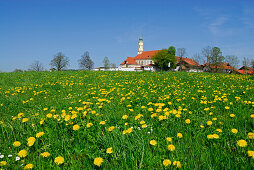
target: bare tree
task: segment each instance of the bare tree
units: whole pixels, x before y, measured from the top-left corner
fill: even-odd
[[[180,63],[179,61],[180,67],[180,71],[182,71],[182,66],[183,58],[186,54],[186,49],[184,48],[178,48],[177,50],[177,54],[180,58]]]
[[[89,52],[87,51],[80,57],[82,58],[78,60],[79,66],[81,68],[87,70],[92,70],[94,66],[94,63],[91,59],[89,55]]]
[[[204,61],[202,57],[199,53],[195,53],[192,58],[193,60],[200,64],[203,64]]]
[[[254,58],[251,62],[251,65],[254,70]]]
[[[232,67],[237,68],[239,67],[239,60],[237,56],[233,55],[228,55],[230,56],[226,56],[225,61],[227,63],[229,63]]]
[[[104,67],[106,69],[108,69],[110,66],[110,62],[108,58],[109,57],[105,57],[103,61]]]
[[[202,54],[203,60],[206,60],[206,64],[209,65],[210,63],[210,58],[212,54],[212,48],[209,46],[206,47],[202,49]]]
[[[250,62],[249,58],[245,57],[244,56],[243,62],[243,66],[248,67],[250,67]]]
[[[60,71],[68,66],[69,62],[69,61],[68,57],[64,56],[60,51],[58,54],[57,52],[57,55],[51,60],[50,65],[54,67],[56,67],[57,71]]]
[[[31,71],[37,71],[37,72],[45,70],[44,69],[42,63],[38,62],[40,61],[37,61],[33,62],[30,66],[28,70]]]

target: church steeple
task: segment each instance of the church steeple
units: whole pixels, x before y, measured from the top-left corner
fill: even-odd
[[[142,36],[139,38],[138,47],[139,45],[138,49],[138,53],[136,54],[142,54],[143,50],[143,40]]]

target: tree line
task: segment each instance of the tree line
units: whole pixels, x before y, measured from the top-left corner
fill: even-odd
[[[58,52],[53,58],[50,62],[51,70],[54,70],[61,71],[65,69],[69,66],[70,61],[68,57],[63,54],[62,52]],[[78,61],[79,68],[83,70],[92,70],[94,67],[94,63],[90,57],[89,53],[87,50],[80,58]],[[29,66],[28,71],[35,71],[39,72],[40,71],[45,71],[45,69],[40,61],[35,61]],[[107,69],[112,68],[116,68],[116,64],[112,63],[110,63],[110,61],[108,57],[105,57],[103,61],[104,68]],[[19,69],[15,69],[14,72],[21,72],[24,70]]]
[[[229,63],[232,67],[237,68],[239,68],[239,65],[240,61],[238,57],[234,55],[230,55],[224,56],[223,57],[221,49],[218,47],[213,47],[207,46],[201,50],[201,53],[195,53],[191,58],[199,64],[202,65],[212,65],[216,68],[220,67],[221,63]],[[182,68],[183,58],[187,56],[187,53],[185,48],[177,48],[176,50],[174,46],[171,46],[167,49],[163,49],[153,56],[153,59],[156,65],[163,70],[169,70],[168,63],[171,63],[170,68],[175,68],[176,66],[176,60],[175,55],[176,55],[180,58],[179,65],[179,69],[181,72]],[[254,68],[254,59],[250,60],[249,58],[245,57],[244,57],[242,62],[242,66]]]

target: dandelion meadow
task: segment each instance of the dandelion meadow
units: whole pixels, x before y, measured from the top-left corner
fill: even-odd
[[[34,72],[12,73],[0,73],[0,168],[5,169],[129,169],[175,169],[179,168],[186,169],[252,169],[254,165],[254,146],[253,142],[254,136],[253,126],[254,112],[254,76],[249,76],[201,73],[167,72],[107,72],[66,71],[62,72]]]

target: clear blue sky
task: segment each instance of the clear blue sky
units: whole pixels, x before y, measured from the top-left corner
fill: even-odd
[[[216,46],[220,47],[224,55],[236,55],[241,59],[247,57],[254,59],[254,0],[180,0],[176,1],[166,0],[61,0],[0,0],[0,71],[12,71],[16,68],[27,69],[31,63],[37,60],[41,61],[45,68],[49,68],[50,61],[56,53],[60,51],[70,58],[70,64],[69,68],[78,68],[77,61],[85,51],[89,51],[92,59],[95,63],[95,67],[102,66],[102,61],[105,56],[109,58],[111,62],[119,65],[127,56],[136,56],[138,48],[138,39],[141,34],[144,40],[144,50],[146,51],[167,48],[172,45],[178,48],[182,47],[186,48],[188,54],[187,57],[192,57],[194,53],[200,52],[203,47],[210,46]]]

